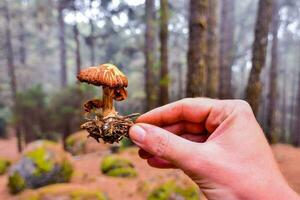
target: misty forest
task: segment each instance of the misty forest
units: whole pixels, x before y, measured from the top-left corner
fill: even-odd
[[[80,125],[84,120],[84,111],[82,105],[88,100],[101,95],[100,88],[78,82],[77,75],[84,68],[110,62],[117,66],[128,78],[128,98],[124,101],[115,103],[116,110],[123,115],[134,113],[144,113],[154,108],[188,97],[204,97],[222,99],[243,99],[249,103],[270,144],[284,143],[298,147],[300,143],[300,0],[294,0],[149,0],[1,0],[0,8],[0,137],[4,145],[0,146],[0,155],[6,157],[17,157],[10,162],[15,163],[21,152],[25,153],[28,145],[35,141],[48,140],[54,143],[58,143],[68,150],[73,133],[80,131]],[[133,144],[126,138],[119,146],[94,143],[96,150],[88,150],[86,154],[109,149],[121,151],[122,157],[130,160],[132,153],[122,150]],[[158,199],[145,179],[143,187],[133,192],[133,197],[124,199]],[[17,193],[25,188],[37,188],[45,186],[44,182],[36,185],[31,179],[23,185],[10,186],[10,193]],[[8,184],[23,182],[14,172]],[[82,184],[81,179],[73,175],[70,184],[74,182]],[[0,198],[15,198],[1,190]],[[108,196],[116,195],[115,200],[121,197],[106,190]],[[87,134],[85,131],[80,141],[85,142]],[[182,193],[183,199],[198,199],[198,197],[185,197]],[[168,182],[164,187],[172,185],[174,192],[173,182]],[[14,149],[15,153],[7,153],[8,149]],[[150,176],[158,176],[155,170]],[[42,171],[51,167],[45,165]],[[114,183],[106,183],[112,187]],[[68,182],[64,180],[57,182]]]

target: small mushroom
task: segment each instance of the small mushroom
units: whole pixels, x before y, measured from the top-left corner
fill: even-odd
[[[77,77],[79,81],[84,82],[98,86],[103,86],[103,95],[101,109],[102,107],[102,113],[104,117],[108,117],[117,115],[113,104],[113,100],[121,101],[127,98],[127,92],[125,88],[128,84],[127,78],[115,65],[109,64],[101,64],[103,65],[89,67],[85,69],[81,70]]]

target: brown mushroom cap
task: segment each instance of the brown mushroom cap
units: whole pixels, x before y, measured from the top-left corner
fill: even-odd
[[[108,64],[102,64],[98,66],[94,66],[81,70],[77,77],[79,81],[84,82],[98,86],[107,86],[111,88],[116,88],[127,87],[128,83],[127,77],[114,65],[110,64],[106,63]]]

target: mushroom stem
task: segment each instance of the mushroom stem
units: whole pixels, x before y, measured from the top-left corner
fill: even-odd
[[[113,104],[113,100],[114,90],[106,86],[103,86],[103,117],[111,116],[115,116],[116,114],[116,112]]]

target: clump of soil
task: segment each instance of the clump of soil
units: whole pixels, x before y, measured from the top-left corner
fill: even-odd
[[[133,115],[123,116],[118,115],[114,116],[105,118],[94,117],[96,118],[90,120],[82,125],[81,124],[81,128],[86,129],[89,133],[89,137],[93,137],[95,139],[99,142],[100,137],[104,142],[111,144],[115,142],[119,142],[123,137],[129,137],[129,129],[134,123],[132,119],[134,117],[138,115],[139,114],[131,114]]]

